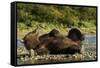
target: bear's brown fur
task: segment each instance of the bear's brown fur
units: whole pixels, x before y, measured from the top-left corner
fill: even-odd
[[[49,33],[41,35],[42,36],[38,36],[38,34],[36,30],[27,34],[24,38],[24,40],[23,38],[25,46],[28,50],[32,49],[36,51],[34,52],[37,52],[38,55],[49,54],[69,54],[80,53],[81,49],[81,43],[84,39],[84,37],[82,33],[80,32],[81,31],[75,28],[72,28],[69,32],[67,36],[68,37],[61,35],[59,31],[55,29],[51,30]]]
[[[81,42],[84,38],[84,37],[80,31],[81,30],[79,30],[75,28],[74,28],[70,30],[68,36],[66,37],[67,36],[63,37],[56,36],[57,34],[55,36],[51,35],[53,36],[49,36],[50,35],[46,34],[47,36],[44,36],[43,34],[42,39],[46,39],[43,41],[42,40],[42,44],[41,42],[39,46],[40,50],[42,46],[43,47],[42,50],[45,49],[48,51],[49,49],[49,53],[52,54],[69,54],[80,53],[81,49]],[[38,50],[39,52],[39,49]]]
[[[33,30],[35,31],[30,32],[26,35],[25,35],[24,39],[23,37],[25,47],[29,50],[30,49],[35,49],[39,43],[38,36],[39,35],[37,31],[38,30]]]

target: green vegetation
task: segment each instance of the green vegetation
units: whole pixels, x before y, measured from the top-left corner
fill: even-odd
[[[17,27],[20,32],[23,32],[32,30],[38,27],[40,28],[45,32],[47,32],[54,28],[56,28],[60,31],[64,33],[68,31],[68,28],[77,27],[75,28],[80,28],[80,30],[84,31],[82,32],[95,33],[96,29],[96,8],[94,7],[83,7],[73,6],[69,6],[53,5],[46,5],[40,4],[42,5],[36,4],[26,4],[18,3],[17,6]]]

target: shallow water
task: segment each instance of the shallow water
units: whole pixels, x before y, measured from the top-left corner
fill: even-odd
[[[92,36],[94,37],[86,37],[84,41],[86,43],[96,43],[96,36]]]

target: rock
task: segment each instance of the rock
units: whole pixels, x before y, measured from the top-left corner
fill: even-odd
[[[17,50],[17,56],[23,56],[21,55],[25,56],[23,55],[28,55],[29,53],[26,49],[25,47],[18,47]]]

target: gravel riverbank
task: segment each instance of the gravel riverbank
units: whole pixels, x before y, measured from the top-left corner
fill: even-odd
[[[40,55],[34,56],[34,55],[31,57],[26,56],[28,55],[28,51],[24,48],[26,47],[21,47],[17,48],[17,63],[18,65],[25,64],[38,64],[51,63],[65,62],[79,61],[83,61],[96,60],[97,56],[96,55],[96,45],[82,45],[82,54],[76,54],[78,53],[71,55],[63,55],[65,54],[61,55],[46,55],[38,56]]]

